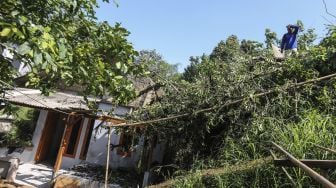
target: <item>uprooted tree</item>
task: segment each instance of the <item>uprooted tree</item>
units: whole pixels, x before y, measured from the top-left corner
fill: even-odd
[[[299,55],[291,57],[282,62],[274,60],[271,51],[257,42],[245,40],[239,41],[237,37],[231,36],[226,40],[220,42],[209,56],[192,57],[190,66],[186,68],[181,80],[174,83],[179,89],[178,93],[173,87],[164,87],[165,94],[160,101],[145,109],[140,110],[134,118],[140,120],[163,118],[172,115],[190,113],[190,115],[168,121],[153,123],[147,129],[148,135],[158,135],[159,139],[167,144],[167,151],[164,165],[157,168],[163,172],[166,166],[171,175],[171,166],[178,166],[177,171],[224,167],[228,165],[269,156],[270,141],[276,141],[283,145],[299,158],[308,158],[331,159],[331,155],[322,151],[316,151],[311,143],[321,144],[331,147],[336,147],[332,137],[336,132],[333,125],[336,119],[335,102],[335,87],[336,83],[334,78],[322,82],[312,83],[289,89],[282,89],[293,84],[331,74],[336,72],[336,30],[334,26],[330,26],[328,35],[317,45],[312,44],[316,36],[311,28],[300,34]],[[268,187],[277,185],[277,182],[289,183],[284,174],[278,175],[279,171],[270,164],[263,169],[255,169],[250,172],[245,172],[215,177],[208,177],[188,176],[189,178],[175,182],[177,186],[221,186],[225,187],[234,185],[240,186]],[[298,180],[298,185],[304,186],[314,184],[313,180],[305,176],[301,171],[293,170],[289,172]],[[268,42],[277,41],[276,34],[266,30],[266,37]],[[271,90],[276,91],[261,97],[254,97],[254,94],[266,92]],[[215,109],[204,113],[195,113],[198,109],[211,108]],[[244,101],[228,106],[226,104],[243,97]],[[334,173],[329,173],[330,178],[335,178]]]

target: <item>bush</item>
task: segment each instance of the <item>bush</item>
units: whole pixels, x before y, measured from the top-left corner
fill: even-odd
[[[23,107],[11,107],[11,112],[14,117],[14,121],[12,123],[12,127],[10,131],[2,136],[0,142],[0,146],[5,147],[11,146],[12,147],[18,147],[31,146],[32,144],[31,142],[37,121],[39,113],[39,110]]]

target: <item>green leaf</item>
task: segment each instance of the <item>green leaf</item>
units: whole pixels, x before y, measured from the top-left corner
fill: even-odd
[[[122,79],[124,77],[120,75],[117,76],[115,76],[115,79]]]
[[[98,66],[100,70],[103,70],[105,67],[104,63],[102,61],[98,61]]]
[[[11,16],[13,16],[13,17],[19,14],[19,11],[15,10],[11,12]]]
[[[125,64],[123,64],[122,68],[122,72],[125,73],[127,73],[128,69],[128,66]]]
[[[66,57],[66,49],[64,45],[62,44],[60,44],[58,48],[59,48],[59,58],[63,59],[64,58]]]
[[[121,67],[121,62],[118,62],[115,64],[117,69],[120,69]]]
[[[53,60],[49,53],[44,53],[45,57],[48,63],[49,61],[49,63],[53,62]]]
[[[88,76],[88,74],[86,70],[82,67],[79,67],[82,72],[84,75],[84,76]]]
[[[73,76],[68,72],[64,72],[62,75],[63,80],[64,79],[68,79],[67,78],[73,79]]]
[[[15,33],[19,38],[24,39],[25,37],[21,31],[17,28],[12,28],[13,33]]]
[[[34,62],[38,64],[42,63],[42,54],[38,52],[35,52],[34,55]]]
[[[0,36],[4,37],[8,36],[11,32],[11,28],[5,27],[7,28],[5,28],[1,31]]]
[[[31,50],[30,46],[29,46],[28,42],[26,42],[21,45],[19,47],[17,52],[21,55],[24,55],[30,52]]]
[[[41,45],[42,50],[43,49],[46,49],[48,47],[48,43],[45,41],[43,41]]]
[[[19,19],[20,24],[22,25],[28,21],[27,17],[23,16],[20,16]]]

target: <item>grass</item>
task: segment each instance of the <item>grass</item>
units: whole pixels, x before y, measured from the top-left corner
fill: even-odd
[[[172,186],[177,187],[193,187],[203,185],[203,178],[211,177],[215,177],[218,181],[219,182],[224,183],[221,180],[220,176],[232,174],[245,172],[252,171],[256,169],[261,168],[268,164],[272,163],[272,158],[273,157],[269,156],[268,157],[245,162],[240,164],[234,165],[228,165],[224,167],[220,168],[202,170],[198,170],[186,176],[180,177],[176,179],[167,181],[157,185],[150,187],[168,187]]]
[[[288,151],[297,158],[306,159],[335,159],[335,154],[316,148],[314,144],[321,145],[330,148],[336,148],[335,138],[336,130],[336,118],[330,114],[325,114],[315,110],[309,110],[300,114],[296,122],[292,121],[288,123],[282,120],[269,118],[265,121],[260,121],[260,119],[255,119],[256,122],[252,124],[241,138],[228,138],[222,147],[222,151],[217,158],[215,162],[223,167],[207,169],[205,164],[200,167],[196,167],[185,175],[167,181],[152,187],[249,187],[292,187],[291,183],[280,168],[275,167],[271,164],[272,158],[267,156],[272,148],[268,141],[274,141]],[[301,170],[297,168],[287,168],[289,173],[297,183],[297,187],[320,187],[320,185]],[[329,179],[332,181],[336,180],[336,172],[329,171]],[[278,152],[276,155],[281,159],[282,154]]]

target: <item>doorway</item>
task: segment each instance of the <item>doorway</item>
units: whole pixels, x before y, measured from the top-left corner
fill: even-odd
[[[67,117],[63,114],[49,111],[47,117],[46,122],[42,131],[42,132],[38,148],[35,157],[35,161],[38,163],[44,163],[48,165],[54,166],[57,156],[58,152],[61,142],[65,126],[66,119]]]

